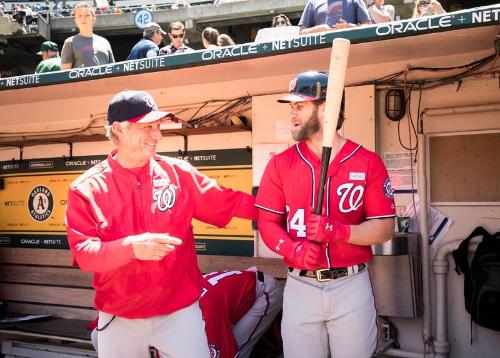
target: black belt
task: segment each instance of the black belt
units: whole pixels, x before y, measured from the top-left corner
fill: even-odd
[[[362,271],[366,268],[366,264],[362,263],[353,266],[338,268],[330,268],[320,269],[312,271],[308,270],[300,270],[299,275],[305,277],[314,278],[321,282],[324,281],[332,280],[358,273]],[[287,269],[291,272],[295,270],[292,266]]]

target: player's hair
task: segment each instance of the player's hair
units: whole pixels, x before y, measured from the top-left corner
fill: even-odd
[[[228,46],[235,45],[235,43],[229,35],[225,34],[220,34],[217,40],[218,46]]]
[[[213,45],[218,46],[218,42],[219,32],[218,30],[212,27],[206,27],[202,32],[202,38],[206,40],[209,44]]]
[[[168,31],[170,34],[172,31],[173,30],[180,30],[184,31],[184,25],[180,22],[176,21],[169,24]]]
[[[113,125],[105,125],[104,128],[105,132],[105,136],[112,142],[115,143],[117,136],[113,130]],[[129,128],[131,125],[131,123],[127,121],[123,121],[125,122],[119,122],[119,124],[122,128],[123,129]]]
[[[341,106],[341,107],[337,124],[337,126],[336,130],[339,130],[342,126],[345,120],[345,115],[343,106]],[[311,102],[316,106],[316,108],[320,106],[321,104],[325,103],[325,99],[318,99]]]
[[[75,5],[73,9],[73,15],[76,15],[76,10],[80,8],[86,8],[90,9],[91,12],[94,18],[96,16],[94,7],[88,3],[84,2],[80,2]]]

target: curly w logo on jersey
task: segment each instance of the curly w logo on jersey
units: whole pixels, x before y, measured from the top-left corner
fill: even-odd
[[[175,203],[176,199],[176,191],[175,187],[171,184],[163,188],[154,191],[152,197],[155,202],[156,200],[157,208],[161,211],[165,211],[173,207]]]
[[[339,211],[342,213],[349,213],[354,211],[358,209],[363,203],[363,199],[364,187],[361,185],[356,185],[355,187],[353,183],[344,183],[338,187],[336,193],[340,197],[339,206]]]

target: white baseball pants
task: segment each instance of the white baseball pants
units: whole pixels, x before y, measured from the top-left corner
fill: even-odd
[[[369,273],[366,268],[361,273],[350,276],[324,282],[320,282],[313,278],[299,276],[299,270],[295,270],[288,275],[284,293],[282,331],[285,358],[302,358],[306,357],[317,358],[329,357],[338,358],[357,358],[370,357],[376,349],[377,335],[377,319]]]
[[[162,358],[191,358],[195,357],[206,358],[210,357],[204,323],[198,301],[190,306],[170,314],[144,319],[128,319],[116,316],[110,324],[103,330],[98,332],[98,356],[106,358],[150,358],[149,347],[154,346]],[[112,319],[113,315],[99,311],[99,328],[101,328]]]

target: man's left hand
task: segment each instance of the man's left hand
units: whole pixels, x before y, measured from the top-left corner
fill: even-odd
[[[306,224],[307,229],[307,237],[309,240],[321,243],[330,243],[336,241],[346,242],[350,239],[351,230],[350,225],[346,225],[339,222],[328,216],[311,213]]]

